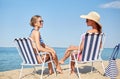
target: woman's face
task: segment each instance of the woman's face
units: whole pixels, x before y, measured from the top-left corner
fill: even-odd
[[[95,23],[93,20],[87,19],[86,20],[87,26],[93,26]]]
[[[35,25],[40,28],[44,27],[43,26],[43,22],[42,18],[38,18]]]

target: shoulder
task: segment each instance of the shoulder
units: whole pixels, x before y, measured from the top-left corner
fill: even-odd
[[[86,33],[87,32],[83,33],[82,32],[81,37],[84,37]]]
[[[40,32],[35,30],[34,29],[32,33],[33,37],[36,37],[40,36]]]
[[[94,29],[90,29],[92,30],[88,30],[87,33],[97,33],[98,31]]]
[[[87,30],[86,34],[87,33],[92,33],[94,31],[92,30]]]
[[[33,34],[40,34],[40,32],[36,30],[33,30]]]
[[[81,39],[84,40],[85,38],[85,34],[87,33],[83,33],[82,35],[81,33]]]

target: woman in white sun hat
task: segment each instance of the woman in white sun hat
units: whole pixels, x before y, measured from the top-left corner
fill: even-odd
[[[86,32],[87,33],[101,33],[102,31],[102,26],[99,21],[100,21],[100,16],[97,12],[93,11],[92,11],[86,15],[82,15],[79,17],[87,19],[86,20],[86,22],[87,26],[91,26],[93,28],[89,30]],[[71,52],[75,52],[76,51],[77,53],[78,49],[83,50],[84,45],[85,33],[84,33],[83,35],[82,33],[82,42],[80,43],[80,47],[78,46],[69,46],[65,52],[65,53],[64,57],[60,59],[59,63],[62,64],[64,64],[64,61],[70,56]],[[71,74],[74,73],[75,66],[75,62],[71,62]],[[81,54],[79,57],[79,61],[81,58]]]

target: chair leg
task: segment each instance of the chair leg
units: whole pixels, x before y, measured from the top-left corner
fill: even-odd
[[[22,66],[20,72],[19,79],[20,79],[22,75],[23,65]]]
[[[35,66],[33,66],[34,70],[33,73],[37,73],[36,70]]]
[[[91,62],[91,66],[92,64],[91,69],[91,74],[93,70],[93,62]]]
[[[80,74],[78,67],[78,63],[76,58],[74,54],[75,65],[77,69],[77,72],[79,79],[81,79]]]
[[[80,74],[78,67],[78,65],[77,61],[75,61],[75,65],[76,65],[77,72],[79,79],[81,79]]]
[[[52,67],[55,74],[56,77],[57,75],[56,74],[55,67],[52,60],[51,61]]]
[[[42,66],[41,77],[41,78],[39,79],[43,79],[42,76],[43,77],[44,65],[46,63],[43,63]]]
[[[105,68],[103,62],[104,61],[101,61],[103,70],[104,74],[105,72]]]

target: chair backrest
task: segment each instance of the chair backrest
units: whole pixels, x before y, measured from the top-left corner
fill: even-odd
[[[119,44],[115,46],[111,55],[110,60],[116,60],[119,52],[120,50],[120,44]]]
[[[102,38],[103,40],[104,33],[93,33],[89,34],[91,33],[87,33],[85,34],[84,47],[82,53],[82,61],[89,61],[98,60],[100,52],[100,46],[102,42],[103,44]]]
[[[32,44],[30,38],[17,38],[14,40],[16,44],[16,46],[23,61],[23,64],[38,64],[37,58],[36,58],[33,47],[32,48]]]

